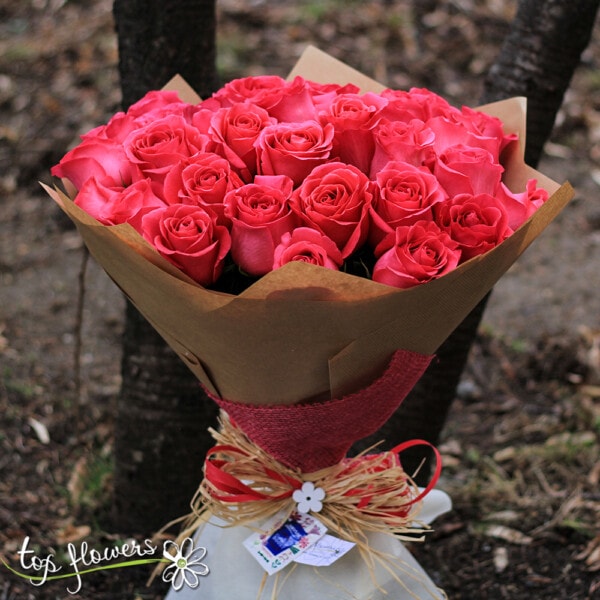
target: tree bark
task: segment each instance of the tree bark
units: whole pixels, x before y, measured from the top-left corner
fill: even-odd
[[[113,512],[115,523],[121,531],[152,532],[189,511],[189,503],[202,477],[202,466],[206,450],[213,444],[206,428],[216,422],[217,406],[202,393],[197,380],[177,356],[132,305],[128,303],[123,341],[122,386],[118,400],[115,431],[115,471]],[[119,65],[124,109],[141,98],[147,91],[160,88],[175,74],[180,73],[201,96],[206,97],[216,89],[215,40],[216,18],[214,0],[115,0],[113,7],[119,47]]]
[[[485,92],[480,100],[481,104],[516,96],[526,96],[528,101],[526,153],[526,163],[536,167],[546,141],[551,133],[558,110],[583,52],[589,43],[600,0],[584,0],[575,3],[568,0],[520,0],[514,21],[500,51],[485,80]],[[438,350],[436,358],[410,394],[381,431],[355,446],[357,450],[364,449],[383,438],[388,446],[413,438],[420,438],[437,444],[456,393],[456,389],[465,366],[490,294],[489,293],[458,327]],[[414,473],[419,466],[424,453],[422,449],[416,448],[404,453],[402,457],[403,466],[408,473]],[[422,485],[428,479],[431,466],[429,461],[415,478]]]
[[[113,7],[119,50],[119,70],[123,95],[123,106],[127,107],[152,89],[159,89],[175,74],[180,74],[201,97],[206,97],[217,89],[216,56],[216,0],[115,0]]]
[[[600,1],[596,0],[580,0],[573,2],[566,0],[519,0],[516,16],[498,57],[486,76],[482,104],[514,96],[526,96],[528,102],[527,125],[527,139],[525,161],[534,168],[539,160],[545,143],[551,134],[556,116],[572,77],[590,40]]]

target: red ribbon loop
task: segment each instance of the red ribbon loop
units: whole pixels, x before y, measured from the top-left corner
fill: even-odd
[[[357,499],[352,504],[357,510],[365,515],[386,520],[408,519],[411,507],[423,499],[436,485],[441,473],[441,455],[434,445],[424,440],[416,439],[399,444],[389,451],[344,459],[338,472],[327,469],[306,479],[312,481],[333,497],[335,489],[339,490],[348,481],[355,480],[348,490],[342,493],[343,497]],[[243,450],[232,444],[215,445],[208,453],[204,465],[205,485],[211,500],[229,504],[238,504],[281,501],[292,497],[294,490],[301,488],[304,479],[301,473],[295,473],[258,449],[255,455],[249,449]],[[415,485],[401,467],[400,455],[403,451],[421,445],[433,449],[436,460],[435,470],[427,486],[417,494]],[[383,496],[388,497],[387,501],[380,501]],[[405,501],[398,502],[405,496]],[[373,477],[379,473],[381,477]]]

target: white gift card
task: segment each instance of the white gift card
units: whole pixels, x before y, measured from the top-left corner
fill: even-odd
[[[243,541],[243,545],[254,557],[269,575],[274,574],[285,567],[312,546],[325,535],[327,528],[311,514],[293,513],[287,520],[277,516],[263,526],[264,532],[255,532]]]
[[[304,551],[301,555],[294,557],[294,561],[298,563],[318,567],[322,567],[331,565],[343,556],[357,544],[326,534],[314,544]]]

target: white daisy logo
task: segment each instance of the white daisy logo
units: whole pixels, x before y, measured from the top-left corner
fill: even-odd
[[[194,590],[199,584],[199,577],[207,576],[210,571],[207,565],[200,561],[206,556],[207,550],[203,547],[194,548],[193,541],[189,536],[182,541],[181,548],[174,542],[170,541],[165,542],[163,546],[163,557],[173,562],[164,569],[162,576],[163,581],[171,583],[174,590],[178,591],[182,588],[184,583]]]
[[[301,513],[306,513],[311,512],[317,513],[321,511],[323,507],[322,500],[326,497],[323,488],[317,487],[316,488],[312,482],[304,482],[301,489],[295,490],[293,494],[293,500],[298,503],[297,510]]]

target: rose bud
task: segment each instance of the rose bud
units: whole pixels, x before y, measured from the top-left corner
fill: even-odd
[[[343,262],[342,255],[334,242],[316,230],[306,227],[299,227],[290,233],[286,233],[282,236],[280,244],[275,248],[273,270],[279,268],[289,262],[296,261],[305,262],[338,271]]]
[[[155,186],[150,179],[142,179],[128,186],[116,185],[110,177],[103,178],[92,178],[87,180],[75,198],[75,204],[102,223],[106,225],[115,225],[127,222],[131,224],[136,230],[140,229],[142,216],[153,209],[164,207],[165,203],[155,193]]]
[[[315,228],[334,241],[342,253],[343,258],[346,258],[366,241],[369,225],[369,210],[373,197],[372,184],[365,174],[354,166],[339,162],[330,162],[315,168],[294,193],[292,200],[294,209],[308,226]]]
[[[437,157],[433,172],[450,197],[460,194],[487,194],[494,195],[498,189],[504,169],[494,158],[492,154],[485,149],[459,144],[448,148]]]
[[[370,168],[370,176],[372,180],[380,170],[390,161],[400,161],[419,166],[432,163],[435,158],[433,147],[435,136],[434,132],[421,121],[413,118],[410,122],[393,121],[383,120],[374,131],[375,149]]]
[[[227,228],[216,224],[213,216],[200,207],[188,205],[175,204],[147,213],[142,219],[141,233],[146,240],[157,249],[160,254],[190,277],[205,287],[212,285],[222,273],[223,261],[231,246],[231,240]]]
[[[210,140],[207,135],[187,123],[182,116],[173,115],[164,117],[130,133],[124,141],[125,154],[133,164],[137,166],[145,175],[162,183],[168,172],[179,162],[199,152],[204,151]]]
[[[408,225],[420,220],[432,218],[432,206],[447,199],[447,195],[435,176],[425,167],[418,167],[402,162],[393,161],[388,163],[376,176],[377,192],[370,211],[371,219],[371,229],[369,237],[370,244],[374,247],[389,233],[401,225]]]
[[[381,111],[388,102],[378,94],[370,93],[362,94],[341,94],[334,97],[326,110],[321,111],[319,117],[322,124],[331,123],[334,127],[335,132],[333,153],[342,162],[356,166],[363,172],[368,174],[375,149],[373,130],[379,122],[381,117]]]
[[[235,263],[249,275],[260,276],[272,270],[274,259],[274,251],[284,234],[293,230],[300,221],[291,208],[290,201],[293,185],[291,179],[285,176],[256,176],[254,184],[247,184],[229,192],[224,198],[225,216],[231,221],[232,257]]]
[[[229,222],[224,215],[224,208],[223,201],[226,194],[230,191],[244,185],[237,174],[231,170],[230,162],[215,153],[201,152],[174,165],[165,178],[164,185],[164,197],[167,204],[188,204],[200,206],[216,215],[218,224],[228,226]]]
[[[502,182],[498,190],[497,197],[501,199],[506,209],[508,220],[508,225],[511,230],[515,231],[548,199],[549,195],[545,189],[537,187],[537,182],[534,178],[527,182],[525,191],[520,193],[513,193]]]
[[[116,185],[128,184],[142,176],[138,168],[127,157],[121,144],[101,134],[95,137],[88,134],[80,144],[65,154],[58,164],[51,168],[52,176],[68,179],[79,191],[87,180],[93,177],[100,179],[109,178]]]
[[[298,186],[315,167],[327,161],[331,155],[334,130],[332,125],[328,124],[323,127],[316,121],[307,121],[300,123],[281,123],[264,128],[256,142],[258,173],[264,175],[286,175],[293,180],[294,186]]]
[[[237,104],[236,105],[218,110],[212,117],[208,134],[216,145],[215,151],[225,157],[240,174],[245,183],[251,183],[253,177],[256,173],[256,149],[254,145],[261,131],[266,127],[275,123],[274,119],[270,117],[267,111],[251,103]]]
[[[459,245],[461,249],[463,262],[473,257],[488,251],[499,244],[513,232],[508,223],[507,211],[503,204],[501,199],[487,194],[472,195],[468,194],[460,194],[436,206],[436,221]]]
[[[377,282],[400,288],[408,288],[431,281],[455,269],[460,260],[461,254],[458,244],[454,241],[432,221],[421,221],[409,226],[401,226],[387,236],[376,249],[375,253],[378,258],[373,271],[372,279]]]

